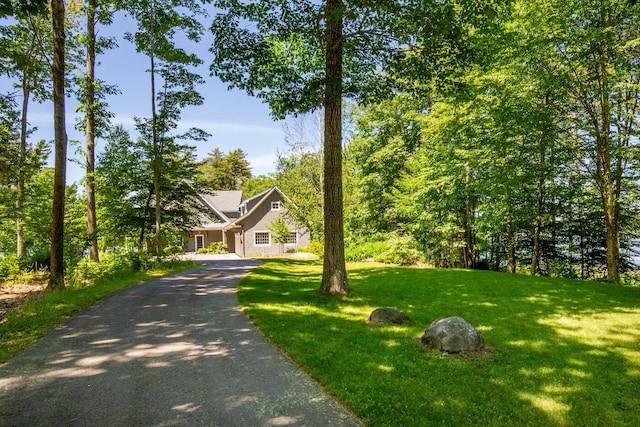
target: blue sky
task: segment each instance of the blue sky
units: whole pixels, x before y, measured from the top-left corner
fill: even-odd
[[[275,122],[270,118],[268,106],[238,90],[228,91],[225,84],[209,74],[211,36],[206,33],[200,43],[184,43],[185,50],[198,54],[204,63],[199,72],[207,82],[198,89],[205,99],[205,105],[184,109],[180,129],[199,127],[212,135],[208,141],[196,144],[199,159],[217,147],[226,152],[238,148],[246,152],[254,175],[274,172],[277,151],[286,150],[285,137],[281,122]],[[124,31],[135,31],[135,23],[119,13],[111,27],[98,27],[99,34],[116,36],[119,47],[99,57],[100,64],[96,70],[96,77],[118,86],[122,94],[107,99],[110,109],[116,116],[112,123],[124,125],[134,137],[133,117],[150,117],[150,89],[148,60],[144,55],[137,53],[131,43],[123,39]],[[68,149],[69,159],[67,177],[68,183],[80,180],[84,174],[80,165],[72,160],[80,158],[75,149],[84,145],[84,135],[74,129],[77,102],[71,98],[67,98],[67,131],[69,140],[79,140],[76,144],[70,142]],[[53,140],[52,106],[50,102],[42,105],[31,103],[29,119],[31,125],[39,127],[32,140]],[[106,142],[98,140],[98,153],[104,148]],[[7,86],[5,81],[0,86],[4,90]]]

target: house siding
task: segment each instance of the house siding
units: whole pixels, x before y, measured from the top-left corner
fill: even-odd
[[[264,200],[249,217],[244,220],[242,224],[244,231],[244,240],[245,256],[276,256],[292,248],[309,246],[309,233],[304,230],[298,230],[295,225],[284,217],[291,231],[296,231],[298,234],[298,241],[297,245],[281,245],[273,241],[273,237],[270,238],[270,245],[255,245],[255,232],[266,232],[273,233],[268,230],[272,227],[272,224],[277,218],[286,214],[286,207],[278,192],[276,190]],[[280,202],[280,210],[274,211],[271,208],[273,202]]]
[[[222,230],[194,230],[193,232],[189,233],[185,250],[188,252],[196,252],[196,235],[204,235],[204,247],[208,247],[211,243],[216,242],[222,241]]]
[[[188,233],[184,250],[190,252],[196,252],[196,236],[201,234],[204,238],[204,247],[208,247],[212,242],[226,241],[228,253],[234,253],[242,257],[247,256],[276,256],[298,248],[308,246],[310,242],[310,235],[308,231],[297,226],[286,218],[287,207],[286,202],[286,196],[281,196],[277,187],[246,202],[246,212],[250,213],[236,223],[232,222],[238,214],[225,210],[223,214],[228,215],[225,224],[230,228],[225,233],[223,240],[223,230],[212,230],[196,229]],[[284,244],[274,243],[270,229],[274,221],[281,216],[285,219],[290,230],[297,233],[297,244]],[[270,236],[270,245],[255,245],[255,232],[268,232]],[[280,210],[272,210],[273,202],[279,202]]]

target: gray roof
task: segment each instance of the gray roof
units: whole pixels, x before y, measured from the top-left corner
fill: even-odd
[[[204,194],[200,196],[213,207],[224,214],[231,213],[237,213],[239,207],[242,199],[242,191],[232,191],[215,191],[211,194]]]

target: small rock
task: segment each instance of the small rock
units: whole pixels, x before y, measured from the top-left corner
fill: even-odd
[[[466,321],[459,317],[456,316],[452,317],[440,319],[433,322],[421,338],[421,342],[431,348],[440,351],[451,353],[457,353],[465,351],[476,351],[484,348],[484,340],[479,331]]]
[[[369,322],[374,323],[390,323],[401,324],[406,323],[411,321],[407,314],[402,311],[390,308],[383,307],[375,309],[371,314],[369,318]]]

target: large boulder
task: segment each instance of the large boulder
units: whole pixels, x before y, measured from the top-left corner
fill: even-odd
[[[370,315],[369,320],[370,323],[388,323],[401,324],[406,323],[411,321],[408,315],[402,311],[390,308],[384,307],[375,309]]]
[[[450,353],[457,353],[467,351],[476,351],[484,348],[484,340],[480,332],[462,318],[456,316],[435,320],[425,332],[421,339],[422,343],[435,350]]]

